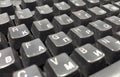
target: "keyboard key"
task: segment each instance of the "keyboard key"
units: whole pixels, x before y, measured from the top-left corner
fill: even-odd
[[[72,12],[73,11],[86,10],[86,3],[82,0],[68,0],[68,3],[71,7]]]
[[[33,64],[37,64],[38,66],[42,66],[46,61],[49,57],[48,51],[45,46],[40,39],[36,39],[31,41],[23,43],[22,44],[20,52],[22,57],[22,61],[23,61],[25,67]]]
[[[111,4],[106,4],[102,6],[103,9],[107,11],[107,16],[116,15],[118,15],[120,10],[119,8]]]
[[[21,2],[23,8],[26,9],[24,8],[29,8],[31,10],[35,10],[35,8],[38,4],[36,3],[39,1],[35,0],[22,0],[22,4]]]
[[[53,7],[54,13],[54,15],[60,15],[65,14],[70,15],[71,11],[70,9],[72,8],[67,4],[67,3],[63,1],[64,2],[56,3],[55,3]]]
[[[95,73],[95,72],[100,70],[106,66],[105,58],[105,54],[99,50],[95,47],[90,44],[84,44],[86,45],[76,48],[72,54],[71,55],[72,59],[78,64],[81,70],[81,71],[85,77],[87,77],[92,74]]]
[[[51,58],[49,59],[48,60],[45,65],[44,68],[44,69],[47,74],[47,76],[54,77],[80,77],[79,68],[79,66],[72,60],[71,59],[67,54],[63,53],[59,55]]]
[[[49,5],[51,8],[53,5],[53,0],[39,0],[41,4],[42,3],[44,5]]]
[[[0,3],[0,9],[1,13],[5,13],[6,11],[9,15],[13,15],[15,10],[14,9],[14,8],[10,0],[1,0]]]
[[[111,3],[111,0],[100,0],[102,4],[106,4]]]
[[[74,21],[75,26],[79,26],[80,24],[85,25],[86,25],[92,20],[92,16],[85,11],[83,10],[78,11],[72,12],[71,16],[70,16]]]
[[[67,2],[69,1],[67,0],[53,0],[55,3],[62,2],[62,1]]]
[[[22,24],[14,27],[9,27],[8,32],[9,30],[8,35],[8,37],[10,45],[11,46],[16,49],[19,49],[23,41],[24,42],[32,40],[32,36],[30,32],[27,28],[26,25]]]
[[[37,6],[35,12],[35,17],[40,20],[46,18],[50,20],[50,22],[53,18],[53,11],[51,7],[47,5],[42,5],[44,6]]]
[[[83,25],[70,29],[69,33],[68,31],[68,36],[73,40],[73,44],[76,46],[80,46],[85,44],[88,43],[94,43],[95,42],[94,37],[94,32],[93,32],[84,26],[81,26]]]
[[[89,23],[88,28],[89,26],[89,30],[90,29],[94,32],[96,40],[97,39],[99,39],[108,35],[112,35],[112,26],[108,24],[103,21],[99,20]]]
[[[35,38],[39,38],[43,41],[45,41],[48,35],[55,33],[54,32],[54,27],[48,19],[44,19],[42,20],[34,21],[31,29],[32,33]]]
[[[27,8],[26,9],[20,10],[15,12],[15,21],[16,25],[25,24],[27,24],[25,25],[29,28],[27,29],[30,29],[32,25],[30,24],[32,24],[34,20],[32,12]]]
[[[13,77],[43,77],[41,70],[35,65],[32,65],[28,67],[18,71],[14,72]]]
[[[14,0],[11,0],[14,7],[15,6],[20,5],[21,4],[21,0],[16,0],[18,1]]]
[[[116,2],[115,1],[114,5],[120,8],[120,1]]]
[[[89,9],[88,8],[88,13],[92,15],[93,16],[93,20],[101,19],[101,20],[105,18],[107,14],[108,13],[104,10],[98,7],[94,7]]]
[[[4,36],[5,35],[0,32],[0,49],[4,49],[4,48],[8,47],[8,45],[6,37]]]
[[[74,27],[74,20],[71,19],[68,15],[64,14],[63,15],[55,16],[52,22],[52,23],[55,27],[55,31],[58,32],[62,30],[62,31],[67,32],[68,32],[69,29],[73,27]]]
[[[21,65],[20,60],[16,52],[17,51],[14,51],[11,47],[7,47],[9,48],[6,48],[2,50],[0,50],[0,74],[5,75],[5,76],[2,77],[11,77],[11,74],[15,71],[21,68]],[[9,73],[9,76],[6,75],[8,75]]]
[[[119,60],[120,56],[119,57],[120,49],[120,41],[111,36],[107,36],[103,38],[98,40],[97,43],[98,48],[100,48],[106,55],[106,59],[109,64],[114,62],[118,60]]]
[[[119,64],[120,66],[120,61],[117,62],[111,65],[100,71],[88,77],[119,77],[120,75],[120,69]]]
[[[119,31],[120,29],[120,18],[116,16],[110,16],[112,17],[107,17],[105,20],[105,22],[111,25],[112,27],[113,32]]]
[[[100,6],[100,0],[84,0],[87,4],[88,7]]]
[[[119,31],[114,34],[115,38],[118,38],[116,39],[120,40],[120,31]]]
[[[0,15],[0,19],[1,17],[0,22],[0,32],[4,33],[3,34],[7,35],[8,30],[8,26],[9,27],[13,26],[13,23],[7,13],[3,13],[1,14]]]
[[[69,54],[71,53],[74,48],[72,44],[72,40],[63,32],[58,32],[58,33],[50,35],[48,37],[46,41],[46,45],[48,49],[49,49],[51,54],[53,55],[57,55],[63,52],[65,52]]]

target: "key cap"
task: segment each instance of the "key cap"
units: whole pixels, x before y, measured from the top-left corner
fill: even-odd
[[[108,24],[103,21],[99,20],[89,23],[88,28],[92,30],[94,33],[95,38],[98,39],[102,38],[108,35],[112,35],[112,26]]]
[[[93,32],[84,26],[82,25],[71,29],[70,30],[68,33],[68,36],[73,40],[73,44],[76,46],[80,46],[85,44],[88,43],[94,43],[95,39],[94,41],[94,32]]]
[[[111,65],[100,71],[88,77],[119,77],[120,75],[120,69],[119,64],[120,66],[120,61],[117,62]]]
[[[119,0],[113,0],[113,2],[117,2]]]
[[[39,0],[41,4],[42,3],[44,5],[49,5],[51,8],[53,5],[53,0]]]
[[[23,8],[26,9],[24,8],[28,8],[32,11],[36,9],[34,8],[38,5],[37,2],[39,1],[35,0],[22,0],[22,4],[21,2]]]
[[[25,9],[16,11],[15,14],[15,21],[16,25],[25,24],[27,24],[25,25],[29,28],[27,29],[30,29],[32,25],[30,24],[32,24],[34,20],[32,12],[27,8]]]
[[[46,65],[45,63],[44,69],[47,75],[47,76],[54,77],[80,77],[79,68],[79,67],[67,54],[63,53],[59,55],[51,58],[47,60]]]
[[[39,38],[44,42],[48,36],[49,35],[54,33],[54,27],[48,19],[44,19],[42,20],[34,21],[31,29],[32,33],[35,38]]]
[[[67,32],[68,32],[69,29],[73,27],[74,27],[74,20],[71,19],[68,15],[64,14],[63,15],[55,16],[52,22],[52,23],[55,27],[55,31],[58,32],[62,30],[62,31]]]
[[[114,3],[114,5],[120,8],[120,1],[118,1]]]
[[[93,17],[92,21],[93,20],[96,20],[101,19],[102,20],[106,17],[107,13],[106,11],[98,7],[95,7],[88,9],[88,13],[92,15]]]
[[[111,0],[101,0],[102,5],[103,4],[106,4],[111,3]]]
[[[15,6],[20,5],[21,4],[21,0],[16,0],[18,1],[14,0],[11,0],[14,7]]]
[[[33,64],[37,64],[38,66],[42,66],[46,61],[49,57],[48,50],[47,49],[40,39],[37,38],[37,39],[27,42],[23,43],[22,44],[20,51],[22,57],[22,61],[23,61],[25,67]]]
[[[14,72],[13,77],[43,77],[42,72],[38,67],[39,66],[33,65],[32,65],[28,67],[18,71]]]
[[[74,46],[72,44],[72,40],[63,32],[58,32],[58,33],[50,35],[48,37],[45,43],[46,43],[47,48],[49,49],[51,54],[53,55],[57,55],[63,52],[65,52],[69,54],[71,53],[74,48]]]
[[[72,12],[73,11],[86,10],[86,3],[82,0],[68,0],[68,3],[71,7]]]
[[[23,24],[13,27],[9,27],[8,32],[9,30],[8,34],[8,38],[10,45],[11,46],[16,49],[19,49],[23,41],[24,42],[29,41],[33,39],[31,34],[29,30],[28,29],[25,24]]]
[[[12,77],[11,74],[15,71],[20,69],[21,67],[20,59],[19,58],[16,52],[17,51],[15,51],[10,47],[0,50],[0,74],[4,75],[6,75],[2,77]]]
[[[10,0],[1,0],[0,3],[0,9],[1,13],[5,13],[6,11],[9,15],[13,15],[15,10],[14,9],[14,8]]]
[[[120,40],[120,31],[119,31],[114,34],[115,38],[118,38],[116,39]]]
[[[53,17],[53,12],[52,8],[47,5],[42,5],[44,6],[40,6],[36,7],[35,13],[35,17],[40,20],[46,18],[50,20],[51,21]]]
[[[108,15],[107,13],[107,16],[115,15],[118,15],[120,10],[119,8],[111,4],[106,4],[102,6],[103,9],[107,11]]]
[[[110,16],[112,17],[107,17],[105,20],[105,22],[111,25],[112,27],[113,32],[119,31],[120,29],[120,18],[116,16]]]
[[[87,77],[92,74],[95,73],[95,72],[100,70],[106,66],[105,58],[105,54],[92,45],[90,44],[86,44],[82,46],[75,49],[73,53],[71,55],[72,59],[78,64],[81,70],[81,71],[85,77]]]
[[[88,7],[100,6],[100,0],[84,0],[87,4]]]
[[[92,20],[92,16],[85,11],[83,10],[78,11],[72,12],[71,16],[70,16],[74,21],[75,26],[84,25],[86,25]]]
[[[69,1],[67,0],[53,0],[55,3],[62,2],[62,1],[67,2]]]
[[[5,48],[9,46],[8,45],[6,37],[4,36],[5,35],[0,32],[0,50]]]
[[[63,2],[55,3],[53,7],[54,13],[54,15],[60,15],[65,14],[70,15],[71,11],[70,9],[72,8],[66,3],[67,2],[61,1]]]
[[[9,27],[13,26],[13,23],[7,13],[4,13],[0,14],[0,32],[1,32],[6,35],[7,35],[8,30],[8,26]]]
[[[103,38],[98,40],[97,43],[98,48],[102,48],[101,49],[106,55],[106,59],[109,64],[114,62],[118,60],[119,60],[120,56],[119,57],[120,49],[120,41],[111,36],[107,36]]]

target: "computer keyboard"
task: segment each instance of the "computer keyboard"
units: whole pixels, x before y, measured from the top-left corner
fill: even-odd
[[[120,77],[120,20],[120,0],[0,0],[0,77]]]

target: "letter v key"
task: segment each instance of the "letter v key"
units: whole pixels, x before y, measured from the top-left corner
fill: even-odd
[[[58,65],[58,63],[57,58],[53,58],[55,59],[50,59],[50,61],[56,65]]]

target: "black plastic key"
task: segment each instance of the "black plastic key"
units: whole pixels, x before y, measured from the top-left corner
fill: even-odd
[[[99,7],[95,7],[88,9],[88,13],[92,15],[93,19],[94,20],[101,19],[102,20],[106,17],[107,13],[107,12]]]
[[[42,5],[44,6],[37,6],[35,12],[35,17],[40,20],[46,18],[50,20],[50,22],[53,18],[53,10],[50,6],[46,5]]]
[[[72,54],[71,55],[72,59],[78,64],[81,70],[81,71],[85,77],[87,77],[92,74],[95,73],[95,72],[100,70],[106,66],[105,58],[105,54],[99,50],[95,47],[90,44],[86,44],[86,45],[76,48]]]
[[[24,42],[32,40],[32,36],[30,32],[26,26],[24,25],[26,24],[22,24],[14,27],[9,27],[8,33],[8,37],[10,45],[11,46],[15,48],[15,49],[19,49],[23,41]]]
[[[61,2],[63,1],[68,2],[68,0],[52,0],[56,3]]]
[[[45,46],[40,39],[36,39],[28,42],[23,43],[21,47],[20,54],[21,52],[22,60],[23,62],[25,67],[33,64],[37,64],[38,66],[42,66],[46,61],[49,57],[48,51]]]
[[[71,6],[71,10],[74,11],[82,10],[86,10],[86,3],[82,0],[68,0],[68,4]]]
[[[103,4],[106,4],[111,3],[111,0],[101,0],[102,5]]]
[[[55,27],[55,31],[58,32],[62,30],[62,31],[67,32],[68,32],[69,29],[73,27],[74,27],[74,20],[71,19],[68,15],[64,14],[63,15],[55,16],[52,22],[52,23]]]
[[[116,16],[110,16],[112,17],[107,17],[105,20],[105,22],[111,25],[112,27],[113,32],[119,31],[120,29],[120,18]]]
[[[120,56],[119,57],[120,49],[120,41],[111,36],[107,36],[103,38],[98,40],[97,43],[98,48],[100,48],[106,55],[106,59],[109,64],[114,62],[118,60],[119,60]]]
[[[63,52],[65,52],[69,54],[71,53],[74,48],[72,44],[72,40],[63,32],[58,32],[58,33],[50,35],[48,37],[46,41],[46,45],[50,51],[52,55],[57,55]]]
[[[16,52],[17,51],[14,51],[11,47],[7,47],[9,48],[6,48],[2,50],[0,50],[0,76],[2,77],[11,77],[11,74],[15,71],[19,69],[21,69],[21,65],[20,60]],[[3,75],[4,76],[2,76],[2,75]]]
[[[13,26],[13,23],[7,13],[3,13],[1,14],[0,15],[0,32],[1,32],[6,35],[7,35],[8,29],[9,27]]]
[[[116,38],[119,40],[120,40],[120,31],[119,31],[115,33],[114,36]]]
[[[68,36],[73,40],[73,44],[77,46],[79,46],[83,45],[87,43],[94,43],[95,42],[94,37],[94,32],[93,32],[84,26],[80,25],[82,26],[80,26],[70,29],[69,33],[68,31]]]
[[[21,0],[11,0],[11,1],[14,7],[15,6],[21,5]]]
[[[106,4],[102,6],[103,9],[107,11],[107,16],[116,15],[118,15],[120,10],[119,8],[111,4]]]
[[[44,20],[34,21],[31,29],[32,33],[35,38],[39,38],[43,41],[45,41],[48,35],[55,33],[54,32],[54,27],[48,19],[42,19]]]
[[[25,25],[29,28],[27,29],[30,29],[34,20],[32,12],[27,8],[26,9],[15,11],[15,21],[16,25],[25,24],[27,24]]]
[[[87,3],[87,7],[89,7],[100,6],[100,0],[83,0]]]
[[[96,40],[97,39],[99,39],[108,35],[112,35],[112,26],[108,24],[103,21],[99,20],[89,23],[88,28],[89,26],[89,30],[90,29],[94,32]]]
[[[82,25],[86,25],[92,20],[92,16],[85,11],[83,10],[78,11],[72,12],[71,16],[70,16],[74,21],[75,26],[78,26],[82,24]]]
[[[44,68],[44,69],[48,76],[53,77],[80,77],[79,68],[79,67],[67,54],[63,53],[59,55],[49,59],[48,60],[45,65]]]
[[[5,13],[6,11],[9,15],[13,15],[15,10],[14,9],[14,8],[10,0],[0,0],[0,9],[1,13]]]
[[[120,8],[120,1],[118,1],[114,3],[114,5]]]
[[[34,65],[32,65],[28,67],[18,71],[14,72],[13,77],[43,77],[42,73],[38,66]]]
[[[28,8],[32,11],[33,10],[35,10],[35,8],[38,4],[36,3],[39,1],[35,0],[22,0],[22,4],[21,2],[23,8],[26,9],[24,8]]]
[[[119,77],[120,75],[120,69],[119,64],[120,66],[120,61],[117,62],[111,65],[100,71],[88,77]]]
[[[72,8],[67,4],[67,3],[63,1],[64,2],[56,3],[55,3],[53,7],[54,13],[54,15],[60,15],[65,14],[70,15],[71,11],[70,9]]]
[[[49,5],[51,8],[53,5],[53,0],[37,0],[41,2],[39,3],[42,3],[44,5]]]
[[[4,49],[4,48],[8,47],[8,45],[6,37],[4,36],[5,35],[0,32],[0,49]]]

